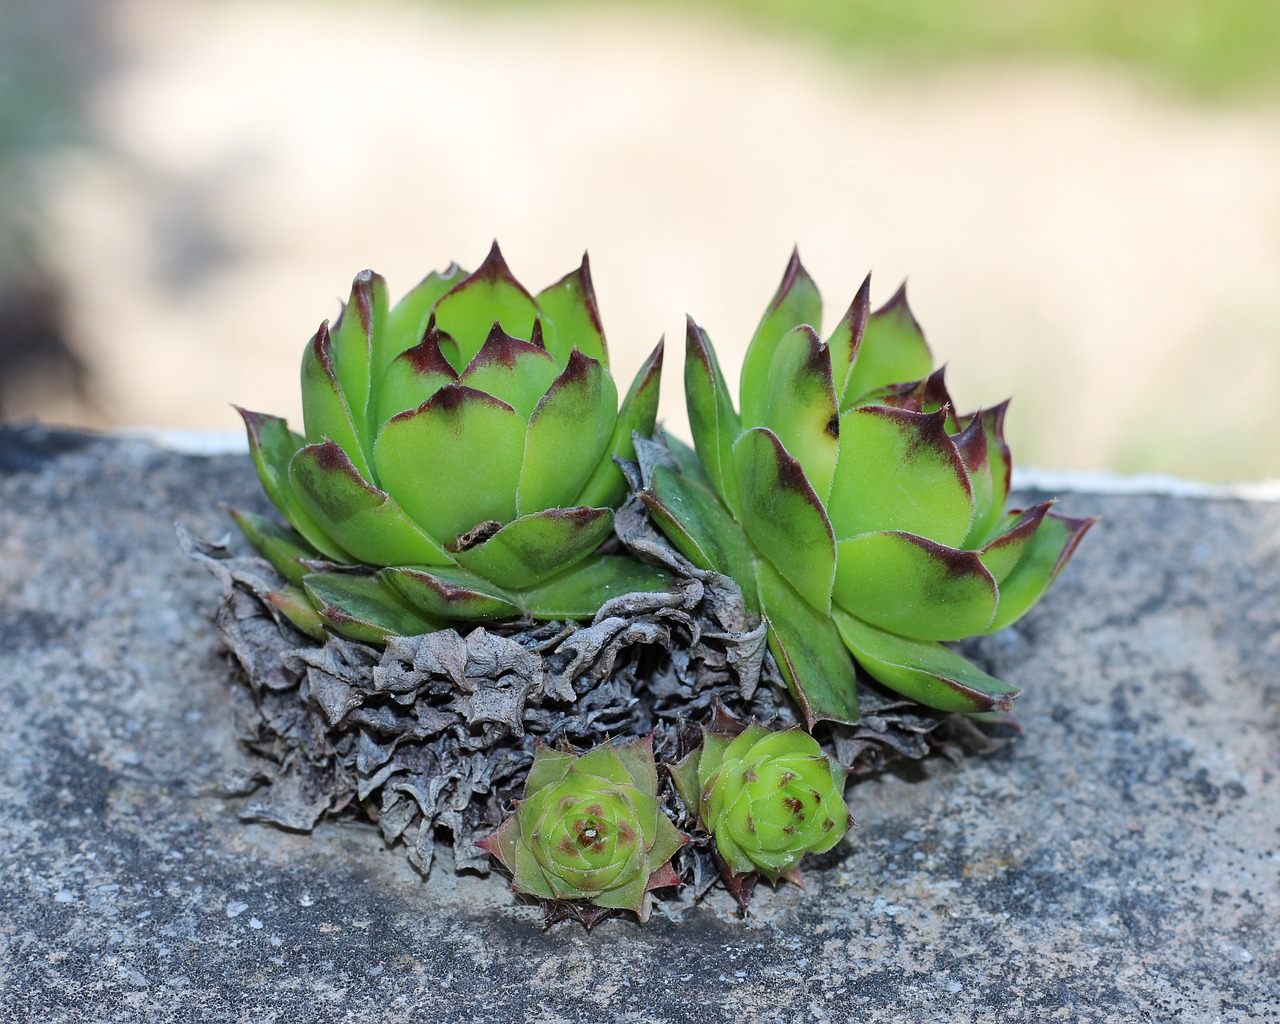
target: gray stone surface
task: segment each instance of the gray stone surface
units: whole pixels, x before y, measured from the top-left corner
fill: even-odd
[[[1069,495],[1068,511],[1105,515],[1051,595],[1019,627],[983,642],[998,671],[1026,685],[1019,706],[1026,736],[992,759],[861,784],[849,792],[859,827],[839,856],[808,874],[810,889],[763,890],[745,921],[722,896],[698,906],[668,900],[647,926],[611,919],[588,934],[573,923],[542,931],[536,907],[518,905],[499,878],[458,877],[442,863],[425,882],[366,825],[326,824],[307,836],[239,822],[237,801],[218,795],[218,781],[248,763],[232,738],[225,666],[210,651],[216,583],[177,553],[175,519],[209,536],[226,531],[219,500],[261,506],[248,457],[192,457],[163,452],[148,443],[0,427],[0,1021],[744,1021],[1280,1021],[1280,844],[1276,773],[1280,770],[1280,505],[1153,496]]]

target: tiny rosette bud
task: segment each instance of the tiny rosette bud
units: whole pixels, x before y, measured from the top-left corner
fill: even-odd
[[[647,918],[651,889],[679,883],[669,860],[686,840],[660,809],[651,737],[621,746],[602,745],[580,757],[541,746],[530,770],[523,798],[497,831],[478,844],[512,872],[514,891],[548,900],[581,900],[602,908],[634,910],[642,919]]]
[[[805,854],[826,852],[837,844],[853,823],[843,797],[846,772],[824,752],[813,738],[798,728],[774,732],[752,724],[734,738],[704,732],[704,746],[673,772],[686,803],[692,797],[704,826],[712,833],[723,862],[734,876],[756,872],[773,882],[793,872]]]

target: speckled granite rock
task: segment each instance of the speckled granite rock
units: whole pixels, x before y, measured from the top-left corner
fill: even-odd
[[[242,823],[218,783],[249,764],[232,739],[225,666],[211,652],[216,583],[177,552],[174,520],[211,536],[226,531],[217,502],[260,503],[248,458],[179,456],[139,441],[0,427],[0,1021],[744,1021],[1280,1021],[1280,813],[1280,504],[1148,496],[1069,495],[1068,510],[1105,514],[1052,594],[1019,627],[984,641],[1000,673],[1026,685],[1019,707],[1027,735],[994,758],[861,784],[850,795],[860,827],[827,868],[808,872],[810,888],[760,892],[751,918],[739,919],[723,893],[698,906],[668,900],[647,926],[613,919],[587,934],[574,923],[540,931],[538,909],[517,904],[500,879],[458,876],[441,863],[425,883],[369,826],[326,824],[307,836]]]

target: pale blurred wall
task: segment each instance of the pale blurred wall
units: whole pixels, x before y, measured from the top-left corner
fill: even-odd
[[[385,273],[395,294],[450,258],[474,266],[497,236],[516,274],[535,290],[569,270],[588,247],[617,374],[627,379],[662,333],[670,342],[663,415],[676,432],[685,430],[680,387],[684,313],[692,313],[714,338],[730,378],[794,243],[828,299],[830,326],[870,268],[878,302],[909,273],[911,300],[962,405],[991,404],[1014,392],[1009,428],[1019,460],[1052,467],[1158,470],[1208,478],[1280,476],[1272,441],[1280,420],[1280,108],[1184,107],[1112,76],[1014,67],[904,79],[835,64],[798,45],[732,33],[713,22],[631,12],[473,14],[418,5],[123,0],[116,32],[127,59],[93,96],[92,117],[105,149],[64,152],[46,161],[47,256],[73,286],[72,328],[96,379],[100,413],[73,406],[27,411],[63,421],[236,428],[229,402],[299,418],[295,368],[302,345],[365,265]]]

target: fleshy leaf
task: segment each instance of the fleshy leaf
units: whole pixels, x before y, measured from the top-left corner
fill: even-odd
[[[734,447],[734,464],[739,483],[743,527],[754,545],[798,592],[821,613],[829,610],[836,565],[835,541],[829,521],[799,462],[788,454],[776,436],[766,428],[756,427],[745,432]]]
[[[370,417],[371,367],[375,335],[385,333],[388,308],[386,280],[371,270],[364,270],[355,277],[348,302],[330,332],[330,351],[335,375],[349,411],[363,450],[369,450],[373,433]]]
[[[985,430],[987,434],[987,445],[993,483],[993,503],[1002,510],[1009,495],[1011,480],[1011,453],[1003,435],[1003,423],[1009,404],[1009,399],[995,406],[981,411]]]
[[[576,504],[594,507],[619,507],[626,495],[627,481],[613,459],[634,460],[636,455],[633,437],[637,433],[643,438],[652,437],[657,413],[664,349],[664,343],[660,341],[635,377],[619,411],[608,449],[577,497]]]
[[[366,433],[364,429],[364,408],[360,407],[357,419],[341,388],[332,356],[329,327],[325,321],[304,351],[301,370],[303,414],[307,440],[314,444],[330,438],[346,450],[362,476],[372,478],[366,454]]]
[[[569,567],[589,554],[608,538],[612,530],[613,513],[605,508],[574,507],[549,509],[517,518],[481,543],[458,552],[456,557],[459,564],[505,588],[520,589],[532,586]]]
[[[321,557],[320,553],[293,529],[285,526],[270,518],[253,513],[230,508],[230,514],[250,544],[289,582],[296,583],[309,571],[302,561]]]
[[[750,610],[758,612],[754,596],[754,556],[742,528],[714,494],[695,480],[678,474],[664,466],[656,466],[653,471],[649,490],[640,494],[654,521],[677,549],[700,568],[722,573],[737,581]]]
[[[301,586],[289,584],[279,591],[263,593],[263,598],[272,605],[296,628],[304,634],[318,640],[323,640],[325,636],[324,622],[317,613],[315,607]]]
[[[806,600],[771,566],[759,562],[757,569],[757,589],[762,610],[769,623],[769,646],[793,696],[800,707],[808,728],[823,720],[851,723],[860,715],[853,664],[829,616],[820,613]]]
[[[468,275],[455,263],[451,263],[443,272],[433,271],[399,301],[389,312],[386,331],[375,332],[373,340],[372,379],[377,382],[395,357],[417,344],[424,336],[434,307],[438,300]],[[429,396],[424,396],[416,405]]]
[[[960,456],[944,429],[944,413],[925,414],[881,406],[865,406],[849,410],[841,416],[840,439],[841,450],[828,510],[836,536],[842,539],[870,532],[898,530],[923,536],[950,546],[958,546],[968,533],[973,517],[973,502],[970,484]]]
[[[516,516],[515,497],[527,425],[512,407],[482,392],[459,385],[447,385],[416,410],[395,416],[383,427],[374,453],[381,484],[424,531],[446,545],[455,537],[486,521],[508,522]]]
[[[488,393],[513,407],[527,421],[559,372],[556,362],[547,351],[528,342],[512,338],[495,323],[481,348],[458,379],[460,384]]]
[[[583,560],[565,572],[523,593],[523,603],[529,613],[539,619],[591,619],[604,603],[616,597],[635,592],[661,592],[667,589],[670,579],[664,572],[627,556],[603,555]]]
[[[471,621],[507,618],[520,615],[520,607],[516,598],[477,574],[458,567],[424,570],[402,567],[394,567],[381,570],[379,577],[403,599],[423,614],[436,619]]]
[[[847,409],[867,393],[890,384],[921,379],[928,376],[932,368],[932,355],[925,341],[924,336],[908,305],[905,282],[887,304],[868,318],[865,330],[853,358],[853,365],[846,380],[841,409]]]
[[[749,427],[761,425],[772,386],[769,375],[777,345],[786,333],[799,325],[807,324],[816,330],[820,329],[822,301],[815,284],[800,262],[797,250],[793,250],[781,283],[754,334],[745,356],[741,374],[740,403],[743,424]]]
[[[979,556],[998,583],[1002,583],[1021,558],[1039,527],[1041,521],[1054,502],[1048,501],[1036,505],[1024,511],[1010,512],[1005,518],[1005,529],[978,551]]]
[[[667,449],[678,465],[681,474],[692,481],[697,483],[710,491],[714,491],[714,487],[694,448],[676,437],[667,434],[664,438]]]
[[[413,410],[429,399],[441,388],[457,381],[458,376],[441,351],[439,332],[431,320],[421,342],[401,352],[391,361],[382,375],[376,399],[376,419],[380,425],[401,413]]]
[[[950,436],[964,466],[971,486],[974,511],[974,517],[962,546],[970,548],[979,547],[987,541],[1003,517],[1003,505],[996,504],[991,462],[989,458],[988,439],[983,412],[975,413],[963,430]]]
[[[331,539],[314,519],[294,492],[289,477],[289,464],[296,452],[307,443],[305,439],[289,429],[284,419],[236,407],[245,424],[253,462],[265,492],[279,511],[306,541],[328,558],[337,561],[349,561],[350,557]]]
[[[860,664],[874,679],[903,696],[942,711],[967,713],[1010,710],[1019,689],[982,671],[956,652],[936,642],[907,639],[881,630],[837,608],[832,617],[845,644]]]
[[[889,632],[925,640],[956,640],[981,633],[994,619],[998,598],[997,585],[976,552],[957,550],[908,533],[868,533],[838,542],[836,582],[833,597],[835,605]]]
[[[413,610],[375,576],[365,576],[331,573],[314,573],[303,578],[303,586],[322,620],[337,632],[351,639],[376,644],[381,643],[389,636],[413,636],[437,630],[441,626]]]
[[[441,331],[448,335],[457,345],[456,369],[460,371],[479,351],[496,321],[508,335],[519,338],[530,338],[539,309],[534,299],[513,276],[495,242],[485,260],[476,271],[453,287],[435,306],[435,317]]]
[[[1021,618],[1044,594],[1070,558],[1085,533],[1097,521],[1096,517],[1073,518],[1047,512],[1018,562],[1001,583],[1001,597],[995,618],[984,632],[990,633],[1009,625]]]
[[[837,401],[842,409],[846,383],[864,334],[868,319],[870,299],[870,274],[864,280],[845,315],[827,340],[830,355],[834,387]]]
[[[591,278],[588,258],[585,252],[580,267],[538,294],[535,300],[544,313],[543,343],[560,367],[564,365],[575,347],[585,355],[595,359],[607,368],[609,363],[608,354]]]
[[[779,342],[770,371],[773,388],[769,395],[762,424],[772,430],[792,457],[799,461],[811,486],[824,504],[829,498],[839,450],[839,419],[835,389],[832,380],[832,354],[821,342],[812,327],[805,325],[788,332]]]
[[[290,462],[290,480],[299,498],[323,529],[358,560],[375,565],[420,564],[449,566],[454,561],[443,548],[407,517],[396,501],[361,477],[343,449],[331,440],[302,448]]]
[[[554,380],[529,419],[523,462],[519,474],[517,510],[522,515],[549,508],[572,506],[605,454],[613,433],[617,412],[617,391],[611,377],[598,361],[576,351],[571,354],[563,372]]]
[[[739,514],[739,496],[732,455],[733,446],[741,432],[741,422],[736,412],[713,347],[705,333],[690,317],[687,322],[685,377],[686,405],[695,448],[700,461],[720,497],[735,515]]]

